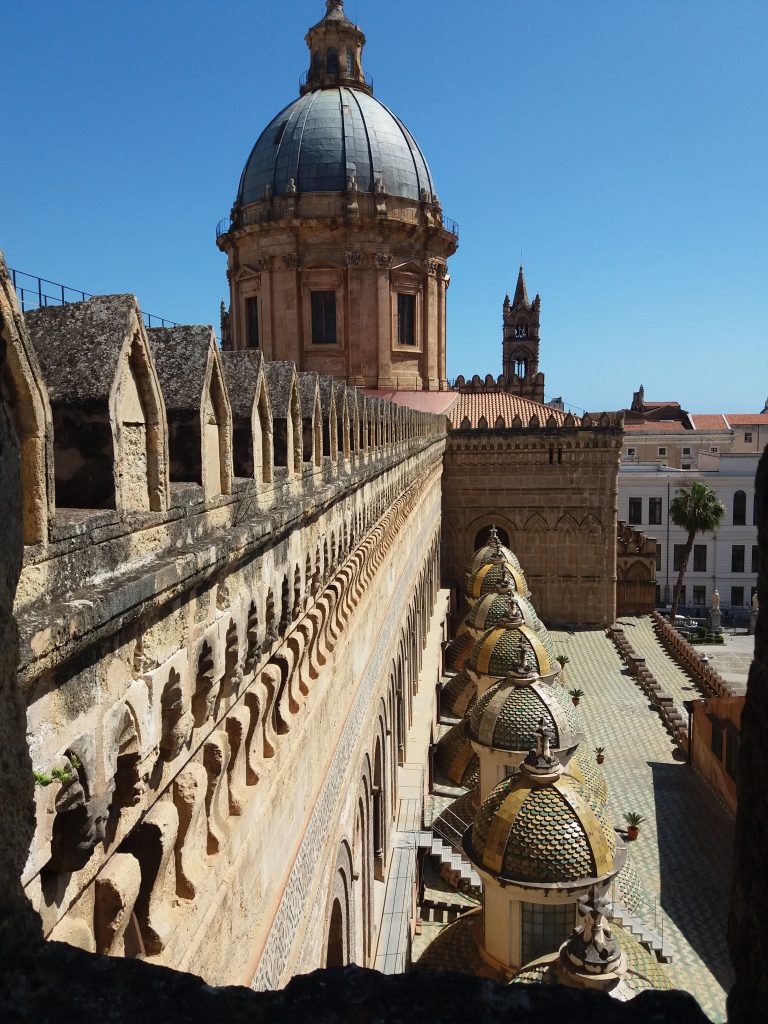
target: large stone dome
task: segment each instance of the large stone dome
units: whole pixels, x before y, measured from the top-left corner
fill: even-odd
[[[342,86],[308,91],[280,112],[262,132],[247,161],[240,181],[237,204],[243,207],[271,195],[282,195],[294,190],[301,192],[344,192],[353,180],[358,192],[383,193],[416,201],[433,201],[434,187],[426,161],[418,145],[406,127],[387,107],[361,89]]]

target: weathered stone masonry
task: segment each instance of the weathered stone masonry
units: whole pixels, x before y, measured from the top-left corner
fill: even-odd
[[[36,831],[21,880],[48,936],[111,955],[138,957],[193,970],[212,982],[276,983],[325,962],[334,894],[343,893],[344,956],[369,963],[376,945],[372,881],[386,870],[396,797],[396,763],[407,755],[405,730],[438,581],[439,482],[444,442],[443,420],[394,407],[285,364],[266,369],[257,353],[219,353],[209,330],[194,327],[147,333],[134,299],[121,295],[34,314],[34,350],[10,289],[3,290],[3,337],[12,355],[3,377],[17,431],[35,441],[21,452],[28,542],[16,603],[21,645],[19,681],[25,701],[32,766],[45,776],[60,768],[62,778],[35,788]],[[45,388],[74,332],[86,353],[100,353],[99,373],[84,387],[93,431],[77,432],[77,387]],[[12,367],[21,367],[41,397],[37,428],[21,422],[29,413]],[[253,467],[250,480],[233,475],[237,465]],[[68,373],[85,372],[85,356]]]

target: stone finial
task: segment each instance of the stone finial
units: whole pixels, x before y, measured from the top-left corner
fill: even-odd
[[[518,601],[518,594],[513,594],[510,599],[509,604],[500,621],[499,625],[505,628],[513,628],[520,625],[524,620],[524,616]],[[534,668],[527,651],[522,644],[518,651],[518,658],[513,670],[514,675],[523,674],[528,677],[535,674]]]
[[[596,887],[593,886],[588,896],[578,903],[578,913],[584,920],[583,925],[577,927],[561,949],[561,961],[567,969],[592,975],[614,974],[622,970],[622,956],[620,946],[607,923],[607,905],[604,899],[597,895]]]
[[[558,759],[551,751],[552,734],[545,726],[544,719],[540,717],[536,735],[536,746],[532,748],[521,764],[521,768],[538,782],[545,783],[555,781],[562,772],[562,767]]]

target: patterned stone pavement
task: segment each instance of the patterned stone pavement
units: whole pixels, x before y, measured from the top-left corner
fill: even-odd
[[[625,811],[636,810],[647,818],[632,852],[637,871],[646,888],[657,897],[656,926],[674,951],[675,961],[665,968],[674,987],[690,991],[713,1021],[725,1021],[725,995],[733,980],[725,939],[730,884],[733,819],[703,781],[685,764],[656,712],[652,711],[645,696],[624,669],[616,651],[602,630],[550,630],[556,653],[566,653],[571,660],[566,669],[568,689],[578,687],[586,692],[579,709],[584,715],[588,747],[605,746],[607,755],[604,767],[609,785],[608,807],[617,826],[622,824]],[[655,645],[649,623],[634,626],[626,634],[639,655],[641,646],[652,670],[666,688],[693,696],[682,688],[691,683],[664,655],[659,660],[646,642],[645,627]],[[644,916],[653,923],[653,907]],[[669,665],[676,671],[676,679],[671,677]]]
[[[647,666],[662,686],[672,697],[683,716],[683,720],[687,722],[687,713],[682,702],[706,695],[666,652],[657,640],[650,617],[626,617],[619,618],[618,623],[623,626],[627,640],[638,655],[645,658]]]

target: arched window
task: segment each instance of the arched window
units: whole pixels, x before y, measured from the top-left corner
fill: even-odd
[[[527,360],[523,357],[517,357],[514,361],[514,373],[519,377],[525,377],[527,373]]]
[[[339,63],[338,52],[336,48],[332,47],[328,49],[326,59],[326,70],[329,75],[339,75]]]
[[[733,504],[733,525],[746,525],[746,494],[742,489],[734,493]]]
[[[354,77],[354,54],[351,48],[346,48],[346,73],[347,77]]]
[[[326,961],[326,967],[345,967],[344,919],[341,904],[338,898],[333,903],[328,937]]]

